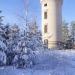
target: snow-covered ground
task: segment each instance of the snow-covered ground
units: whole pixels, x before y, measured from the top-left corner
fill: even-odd
[[[0,68],[0,75],[75,75],[75,51],[73,50],[55,50],[53,51],[45,51],[42,53],[43,52],[39,52],[41,53],[37,52],[37,57],[33,59],[35,59],[34,63],[35,61],[36,63],[36,65],[32,67],[34,68],[30,69],[29,68],[27,69],[17,69],[13,67],[8,67]]]

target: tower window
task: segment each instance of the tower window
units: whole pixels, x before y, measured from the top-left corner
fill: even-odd
[[[47,33],[47,25],[45,25],[44,28],[44,32]]]
[[[47,2],[46,4],[43,5],[46,6],[47,6]]]
[[[47,19],[47,12],[44,12],[44,19]]]

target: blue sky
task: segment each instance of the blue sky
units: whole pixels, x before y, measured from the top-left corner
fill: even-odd
[[[17,15],[21,15],[24,16],[24,1],[22,0],[0,0],[0,10],[2,10],[3,11],[1,15],[2,15],[6,16],[4,18],[4,23],[13,23],[11,24],[15,23],[19,23],[19,25],[22,21],[22,19]],[[68,22],[72,22],[70,21],[75,20],[75,0],[64,0],[63,5],[63,10],[62,14],[63,16],[63,20],[66,20]],[[30,11],[29,11],[31,15],[32,16],[36,16],[38,24],[41,25],[41,11],[40,4],[40,0],[29,0],[29,7]]]

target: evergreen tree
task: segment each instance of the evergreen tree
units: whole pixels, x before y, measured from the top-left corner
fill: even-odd
[[[0,66],[1,66],[6,64],[6,56],[5,51],[7,48],[4,42],[4,37],[3,39],[4,31],[3,20],[3,16],[1,16],[2,11],[0,11],[0,58],[1,56],[0,61]]]
[[[17,25],[11,26],[11,27],[7,25],[6,27],[5,25],[5,35],[7,48],[6,55],[7,53],[7,65],[11,65],[16,53],[16,49],[15,51],[17,44],[18,46],[18,42],[20,38],[19,35],[19,27]]]
[[[62,39],[65,44],[68,39],[69,35],[68,23],[67,23],[64,21],[62,25]]]
[[[73,48],[75,44],[75,21],[72,21],[71,24],[71,37]]]

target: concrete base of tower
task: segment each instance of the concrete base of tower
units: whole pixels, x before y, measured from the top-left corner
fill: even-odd
[[[53,41],[49,41],[51,42],[48,42],[48,48],[51,49],[61,49],[62,47],[62,42],[58,42],[57,40],[57,42]]]

